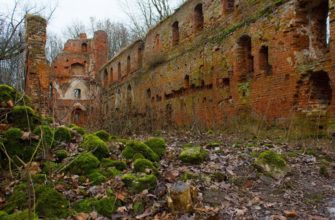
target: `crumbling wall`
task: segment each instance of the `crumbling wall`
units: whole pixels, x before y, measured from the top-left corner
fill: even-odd
[[[189,0],[171,16],[149,31],[143,43],[143,56],[140,65],[132,54],[137,54],[139,46],[132,45],[111,60],[100,70],[99,75],[103,89],[101,115],[104,128],[116,132],[129,129],[133,130],[154,129],[187,126],[197,126],[205,128],[221,127],[231,119],[245,113],[265,120],[279,120],[288,119],[298,112],[308,116],[307,112],[323,110],[329,118],[334,112],[334,71],[331,67],[334,62],[333,42],[334,24],[333,2],[326,0],[257,0],[253,1],[243,0],[238,1],[218,0]],[[142,67],[126,75],[127,58],[131,57],[131,66]],[[112,83],[103,82],[109,75],[111,67],[114,73]],[[120,78],[115,73],[118,64],[122,66]],[[312,101],[306,101],[306,96],[314,96]]]
[[[40,112],[44,115],[47,115],[49,112],[48,104],[49,84],[49,79],[50,71],[49,66],[46,59],[45,53],[46,35],[46,31],[47,21],[43,18],[38,16],[32,15],[26,15],[26,45],[27,49],[26,66],[26,83],[25,90],[26,94],[30,96],[32,100],[32,104],[36,110]]]

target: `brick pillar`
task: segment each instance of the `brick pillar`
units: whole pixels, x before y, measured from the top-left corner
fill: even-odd
[[[47,115],[48,111],[48,103],[49,81],[49,77],[50,69],[46,59],[45,53],[46,37],[46,33],[47,21],[43,18],[38,16],[32,15],[26,15],[26,47],[27,51],[26,66],[26,82],[25,91],[27,95],[31,97],[33,107],[43,115]]]

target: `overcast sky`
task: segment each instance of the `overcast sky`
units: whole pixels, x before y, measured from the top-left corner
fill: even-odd
[[[18,0],[22,5],[22,2],[35,2],[39,6],[46,6],[49,8],[54,8],[56,5],[57,7],[56,11],[48,25],[48,31],[51,31],[61,35],[65,27],[73,22],[80,21],[84,23],[88,23],[90,17],[95,17],[98,19],[110,18],[111,21],[120,22],[129,22],[127,17],[125,13],[124,14],[125,9],[124,0]],[[15,0],[0,0],[0,10],[8,10],[12,9]],[[171,3],[175,6],[181,0],[171,0]],[[128,0],[129,3],[135,3],[136,0]],[[137,10],[134,7],[133,10]]]

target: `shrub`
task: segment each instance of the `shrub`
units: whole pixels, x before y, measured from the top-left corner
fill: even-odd
[[[150,160],[153,161],[157,161],[159,160],[159,156],[149,147],[145,144],[141,142],[136,141],[132,141],[126,145],[126,147],[122,152],[122,157],[123,157],[127,159],[133,159],[136,154],[140,154],[144,156],[145,158]]]
[[[99,130],[101,131],[98,131],[94,134],[97,136],[102,140],[108,142],[110,137],[109,133],[104,130]]]
[[[134,167],[134,171],[137,172],[141,172],[145,173],[150,172],[148,173],[154,172],[156,174],[158,173],[157,169],[152,162],[146,159],[139,159],[135,160],[135,161],[133,165]]]
[[[30,107],[26,106],[15,106],[12,111],[9,115],[9,121],[14,124],[14,126],[19,128],[23,130],[27,130],[32,129],[40,122],[40,118],[36,115],[35,111]]]
[[[104,158],[109,156],[109,150],[106,143],[94,134],[89,134],[84,137],[84,140],[80,147],[82,147],[87,150],[92,152],[94,155],[100,159]]]
[[[42,138],[41,141],[42,146],[46,147],[47,148],[51,147],[54,141],[54,131],[50,126],[46,125],[41,125],[34,129],[33,133],[36,135],[40,136]]]
[[[58,143],[66,142],[70,142],[72,137],[71,132],[71,130],[69,128],[65,127],[60,127],[58,128],[57,128],[54,135],[55,143],[60,144]]]
[[[97,157],[95,157],[92,153],[88,152],[90,153],[84,153],[80,154],[77,158],[74,159],[68,168],[72,173],[80,175],[82,174],[84,175],[89,174],[96,169],[97,169],[100,163],[100,162]]]
[[[200,147],[202,146],[195,146],[188,144],[189,145],[184,145],[182,150],[179,156],[179,159],[185,163],[195,164],[199,164],[206,160],[208,156],[208,152],[205,150]]]
[[[162,138],[151,138],[149,139],[144,143],[148,146],[160,157],[164,156],[166,149],[166,143],[164,139]]]
[[[127,169],[127,164],[123,161],[107,159],[106,158],[101,160],[101,165],[103,168],[114,167],[119,170],[122,171],[126,169]]]

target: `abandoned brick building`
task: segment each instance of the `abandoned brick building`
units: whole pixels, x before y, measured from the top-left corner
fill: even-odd
[[[56,99],[66,101],[61,104],[56,101],[53,107],[57,115],[64,115],[64,121],[68,122],[87,121],[87,109],[94,108],[94,115],[98,115],[99,127],[113,132],[128,128],[133,130],[154,129],[169,127],[197,126],[207,128],[222,126],[233,118],[246,113],[254,117],[276,121],[284,121],[296,116],[323,120],[333,118],[335,111],[334,77],[335,47],[332,37],[335,33],[334,0],[188,0],[172,15],[150,30],[144,39],[135,42],[107,62],[106,35],[100,32],[90,41],[83,36],[79,39],[68,42],[63,53],[54,62],[51,77],[53,93],[57,93]],[[79,101],[76,89],[80,89],[81,96],[90,97]],[[85,95],[86,88],[94,87],[89,90],[90,95]]]

